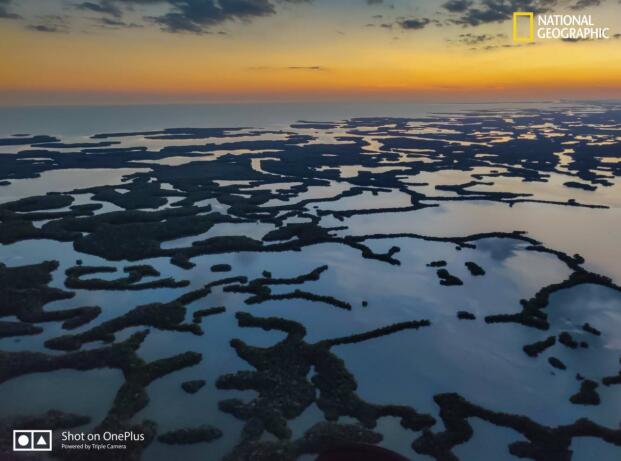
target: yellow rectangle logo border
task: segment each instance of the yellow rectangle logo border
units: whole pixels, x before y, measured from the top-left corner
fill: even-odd
[[[534,12],[513,12],[513,42],[534,42]],[[524,37],[526,36],[521,37],[518,35],[518,31],[517,22],[519,17],[529,17],[529,37]]]

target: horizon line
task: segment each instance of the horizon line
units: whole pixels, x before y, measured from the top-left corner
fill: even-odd
[[[598,103],[605,102],[621,102],[621,98],[617,97],[605,98],[580,97],[574,98],[508,99],[494,99],[479,101],[460,100],[432,101],[415,99],[409,100],[394,100],[390,99],[382,100],[374,99],[370,100],[358,99],[342,99],[336,98],[332,101],[293,100],[289,101],[278,100],[266,101],[194,102],[143,102],[113,103],[97,102],[45,104],[28,103],[18,104],[0,104],[1,109],[53,108],[101,107],[110,108],[141,107],[201,106],[248,106],[271,105],[294,105],[298,104],[311,105],[326,105],[338,103],[361,104],[391,104],[460,105],[510,104],[515,103],[522,104],[588,102]]]

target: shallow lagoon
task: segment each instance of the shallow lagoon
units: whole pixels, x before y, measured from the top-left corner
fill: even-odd
[[[137,353],[148,362],[194,350],[204,356],[199,364],[165,375],[148,386],[149,404],[132,416],[130,424],[153,419],[158,425],[158,433],[206,424],[222,429],[223,437],[208,444],[169,446],[156,440],[142,453],[142,459],[169,459],[182,453],[184,459],[222,459],[236,447],[245,422],[219,410],[218,403],[234,397],[248,402],[258,398],[256,390],[224,390],[215,385],[222,375],[255,369],[229,345],[235,337],[256,348],[269,348],[285,339],[284,331],[241,328],[234,314],[242,312],[294,321],[306,327],[305,343],[345,337],[412,320],[429,320],[432,325],[416,330],[408,329],[364,341],[330,348],[356,380],[358,397],[371,403],[406,405],[436,418],[435,433],[444,429],[433,395],[455,392],[486,409],[526,416],[543,425],[569,425],[583,416],[610,428],[619,428],[620,386],[598,386],[598,406],[573,405],[568,399],[581,388],[576,373],[597,381],[620,371],[621,292],[591,283],[553,292],[546,308],[550,329],[542,331],[515,323],[487,324],[486,316],[520,312],[520,300],[532,298],[542,287],[564,281],[573,269],[552,253],[532,251],[524,239],[493,236],[464,243],[389,236],[403,233],[437,237],[462,237],[479,233],[525,231],[548,248],[585,257],[584,268],[621,281],[620,254],[613,230],[621,227],[618,187],[614,174],[606,174],[613,184],[593,191],[565,188],[568,157],[546,182],[525,182],[514,176],[482,178],[495,184],[477,184],[466,188],[476,193],[499,192],[532,194],[532,199],[560,203],[574,197],[579,203],[609,206],[595,209],[554,203],[512,203],[466,196],[435,186],[458,186],[484,175],[508,172],[505,164],[467,169],[444,169],[407,173],[411,165],[433,165],[433,148],[403,149],[396,160],[384,156],[383,140],[406,135],[421,143],[461,132],[433,126],[434,117],[425,122],[369,121],[370,127],[359,121],[330,130],[298,127],[297,131],[315,138],[294,148],[330,145],[347,149],[347,142],[335,138],[361,131],[360,164],[314,166],[303,173],[275,171],[281,161],[279,149],[220,151],[217,145],[258,140],[276,142],[288,139],[286,134],[258,133],[249,136],[157,141],[139,136],[122,137],[120,147],[145,146],[155,152],[172,145],[215,144],[214,150],[197,158],[172,154],[159,160],[138,160],[147,168],[65,169],[44,171],[39,178],[11,180],[11,185],[0,187],[0,204],[49,192],[71,192],[75,205],[103,204],[92,214],[125,213],[124,208],[75,189],[123,185],[123,193],[141,193],[134,181],[142,176],[153,182],[189,161],[224,167],[226,162],[243,162],[248,152],[263,158],[249,157],[252,172],[271,177],[252,183],[225,175],[212,186],[223,191],[223,198],[198,187],[193,205],[236,216],[242,223],[216,223],[206,231],[192,231],[157,242],[162,255],[139,258],[107,258],[104,253],[77,251],[73,241],[28,239],[0,246],[0,262],[12,267],[54,260],[60,262],[48,286],[66,290],[64,272],[81,260],[83,266],[112,266],[117,272],[86,275],[83,280],[122,278],[125,266],[150,264],[163,277],[189,281],[187,287],[132,290],[72,289],[74,298],[47,303],[46,312],[84,306],[102,306],[102,313],[94,320],[68,332],[57,322],[45,322],[39,335],[0,338],[2,351],[35,351],[57,356],[66,352],[48,348],[45,342],[61,335],[83,333],[148,303],[168,303],[189,292],[226,277],[279,280],[299,277],[327,264],[319,278],[269,285],[271,297],[249,305],[250,294],[214,287],[206,297],[186,303],[186,323],[197,310],[224,305],[226,312],[202,318],[203,335],[152,327]],[[52,408],[90,416],[93,421],[82,429],[93,429],[105,416],[124,378],[118,369],[104,368],[86,371],[63,370],[23,375],[0,384],[0,403],[4,417],[42,413]],[[472,418],[473,438],[452,449],[458,459],[511,460],[507,445],[525,437],[510,429]],[[248,237],[258,241],[292,223],[314,223],[330,229],[325,241],[296,236],[268,241],[277,248],[267,251],[228,251],[205,254],[196,251],[209,238]],[[414,452],[410,445],[421,433],[402,428],[397,417],[381,417],[375,430],[384,435],[383,445],[414,459],[434,459]],[[575,460],[616,459],[621,448],[595,439],[575,438],[571,444]],[[589,347],[574,350],[557,343],[536,358],[528,357],[521,347],[566,331]],[[287,423],[295,439],[325,417],[315,402]],[[503,129],[488,128],[486,121],[475,135],[481,142],[500,145],[512,141]],[[162,190],[188,197],[190,187],[173,176],[162,182]],[[445,269],[464,284],[455,286],[442,286],[433,261],[445,261]],[[205,378],[206,386],[193,396],[181,391],[181,382]],[[290,296],[300,290],[351,305],[346,310],[330,302]],[[564,132],[557,123],[531,127],[549,139]],[[419,204],[437,206],[407,211],[393,211],[413,205],[409,191],[427,195]],[[191,267],[182,268],[171,259],[175,251],[192,252]],[[122,328],[114,333],[117,343],[146,328],[142,325]],[[140,209],[147,213],[180,208],[172,194],[164,205]],[[237,203],[239,196],[248,199],[269,193],[249,212]],[[474,276],[464,264],[471,260],[485,270],[484,276]],[[547,360],[553,355],[568,367],[563,371],[552,368]],[[92,350],[107,344],[99,340],[84,342],[81,350]],[[590,335],[581,328],[586,321],[601,331],[601,336]],[[478,142],[450,140],[462,152]],[[458,310],[474,314],[477,320],[458,320]],[[230,273],[212,272],[213,265],[231,265]],[[364,183],[370,177],[386,182],[378,187]],[[89,140],[83,132],[62,140]],[[357,423],[354,417],[340,416],[339,423]],[[267,128],[292,129],[281,121]],[[33,221],[42,230],[48,219]],[[508,111],[518,119],[521,107]],[[277,440],[265,432],[260,440]],[[353,245],[346,237],[362,237]],[[411,152],[424,155],[418,163]],[[71,212],[69,205],[54,211]],[[111,130],[110,124],[92,132]],[[18,321],[14,314],[1,320]],[[366,187],[352,195],[353,187]],[[384,238],[365,238],[380,233]]]

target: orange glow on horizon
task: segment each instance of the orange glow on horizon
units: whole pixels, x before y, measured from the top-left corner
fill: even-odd
[[[135,32],[123,31],[104,37],[97,34],[45,34],[45,40],[37,33],[10,26],[1,31],[0,55],[4,64],[0,79],[0,104],[34,103],[42,95],[64,95],[70,99],[120,100],[187,101],[229,101],[296,100],[407,97],[438,100],[488,98],[573,97],[621,98],[621,60],[611,58],[620,53],[621,39],[578,44],[557,42],[539,43],[535,46],[503,47],[486,51],[447,46],[445,42],[431,37],[422,47],[419,41],[381,42],[363,35],[336,45],[329,39],[306,43],[302,50],[281,42],[266,44],[241,38],[219,37],[172,36],[153,31],[140,31],[138,40]]]

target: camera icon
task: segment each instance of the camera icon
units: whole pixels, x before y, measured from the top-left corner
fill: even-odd
[[[13,430],[13,451],[52,451],[52,430]]]

